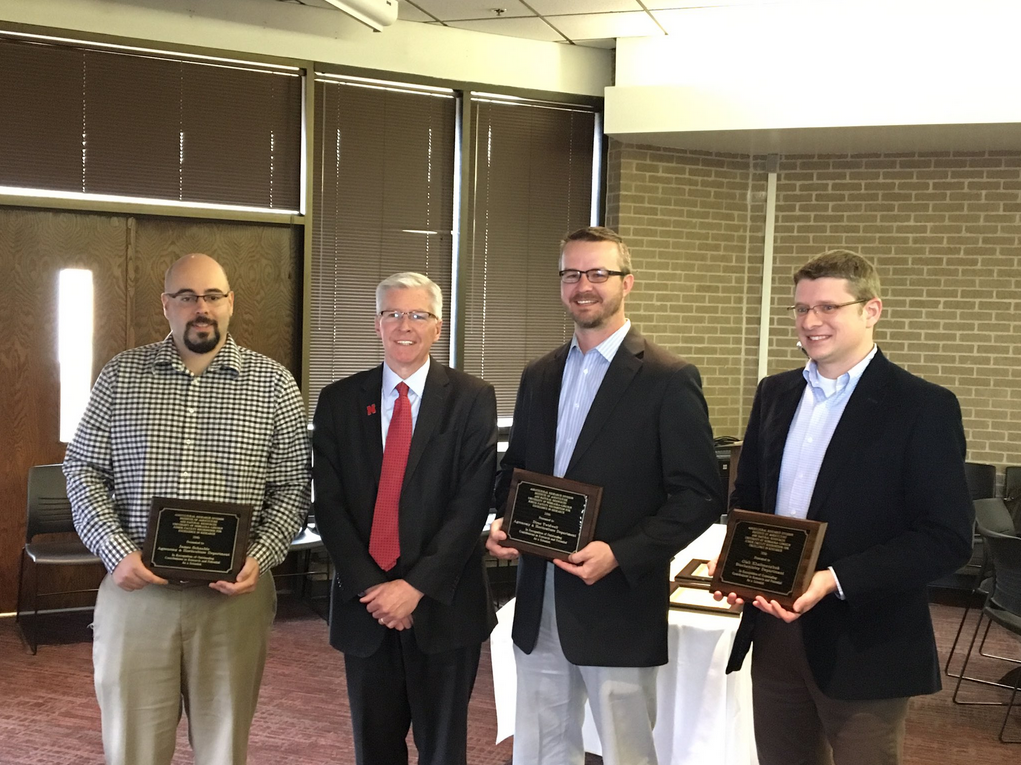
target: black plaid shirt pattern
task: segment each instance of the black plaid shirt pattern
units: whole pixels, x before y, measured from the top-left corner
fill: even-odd
[[[170,335],[162,342],[125,351],[110,361],[100,374],[79,427],[67,449],[64,466],[75,526],[85,545],[101,558],[110,572],[127,555],[142,548],[152,497],[245,503],[256,507],[248,554],[258,559],[262,573],[283,561],[292,539],[304,524],[310,501],[309,438],[300,393],[289,371],[273,360],[236,344],[230,335],[204,374],[195,377],[186,369]]]

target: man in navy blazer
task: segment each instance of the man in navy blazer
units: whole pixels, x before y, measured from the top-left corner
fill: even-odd
[[[964,474],[965,441],[960,408],[953,392],[914,376],[886,359],[872,338],[883,309],[874,265],[854,252],[836,250],[819,255],[796,272],[793,313],[799,339],[810,360],[806,367],[765,378],[758,387],[741,453],[731,507],[821,521],[828,524],[814,576],[806,593],[788,610],[759,596],[745,608],[727,671],[739,668],[754,638],[752,669],[755,731],[760,765],[895,764],[900,760],[908,698],[940,689],[940,671],[927,598],[927,584],[964,564],[971,554],[973,510]]]
[[[561,297],[575,324],[574,340],[528,365],[521,378],[508,450],[503,458],[496,491],[498,515],[506,504],[512,472],[515,466],[603,487],[594,540],[566,560],[553,563],[532,555],[520,555],[513,632],[518,681],[513,761],[535,765],[580,765],[584,759],[581,731],[586,698],[590,701],[606,765],[654,765],[655,667],[666,663],[669,562],[675,554],[703,532],[722,512],[722,490],[699,373],[694,366],[643,338],[624,316],[624,301],[634,282],[628,249],[617,233],[605,228],[584,228],[569,235],[561,245]],[[487,547],[496,557],[517,557],[517,552],[499,545],[505,538],[501,518],[493,523]]]
[[[320,394],[313,422],[315,518],[336,570],[331,602],[330,645],[343,652],[358,765],[398,765],[409,762],[405,739],[411,726],[421,765],[466,765],[467,708],[479,661],[481,645],[496,623],[484,571],[480,537],[489,511],[495,470],[496,400],[491,384],[431,361],[428,351],[441,334],[442,296],[436,284],[421,274],[399,273],[384,280],[377,288],[376,330],[384,345],[384,364],[326,386]],[[379,488],[386,465],[385,447],[403,441],[395,432],[404,406],[410,406],[410,447],[404,439],[406,463],[393,495],[399,549],[381,563],[377,542],[385,488]]]

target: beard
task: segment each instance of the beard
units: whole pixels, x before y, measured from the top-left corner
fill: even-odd
[[[623,300],[623,294],[615,293],[606,297],[593,307],[598,309],[588,313],[577,313],[574,301],[578,299],[600,299],[599,294],[592,292],[580,293],[572,298],[569,309],[576,326],[581,329],[596,329],[604,325],[610,317],[614,316],[619,310]]]
[[[221,334],[217,323],[211,319],[199,322],[194,320],[188,323],[184,335],[184,346],[194,353],[205,354],[214,350],[220,342],[221,338]],[[192,329],[206,328],[210,331],[207,337],[203,338],[194,338],[189,334]]]

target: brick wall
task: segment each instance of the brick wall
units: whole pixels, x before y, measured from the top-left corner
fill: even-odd
[[[791,273],[809,257],[836,246],[857,250],[877,263],[883,286],[884,312],[875,336],[889,357],[913,372],[953,390],[961,401],[971,460],[1003,466],[1021,464],[1021,232],[1021,152],[958,152],[933,154],[894,154],[781,157],[778,170],[773,290],[768,367],[770,374],[799,364],[792,321],[784,312],[792,297]],[[715,431],[720,434],[742,432],[754,386],[757,360],[765,179],[763,158],[703,154],[618,144],[611,145],[609,219],[634,246],[639,285],[628,309],[631,317],[652,338],[684,354],[702,368]]]
[[[637,327],[655,342],[677,352],[699,367],[716,435],[743,434],[755,382],[765,193],[765,174],[753,172],[751,157],[676,151],[612,143],[608,165],[607,224],[619,231],[631,248],[637,283],[628,301],[628,314]]]

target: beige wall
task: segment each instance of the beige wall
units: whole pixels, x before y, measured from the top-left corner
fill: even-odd
[[[198,46],[227,53],[253,54],[385,71],[399,79],[403,74],[453,81],[481,83],[496,86],[598,96],[612,81],[612,51],[480,33],[401,20],[377,34],[339,11],[263,0],[0,0],[0,21],[78,31],[91,35],[108,35],[160,45]]]
[[[793,271],[812,255],[837,246],[855,249],[876,262],[884,286],[884,315],[877,329],[877,341],[893,360],[913,372],[953,390],[960,398],[969,444],[969,459],[1003,466],[1021,463],[1021,316],[1021,152],[965,152],[933,154],[890,154],[781,157],[778,172],[768,370],[772,373],[800,364],[792,323],[782,310],[790,303]],[[716,434],[742,433],[755,383],[763,242],[765,175],[763,157],[703,154],[614,143],[609,154],[610,220],[633,245],[638,287],[628,310],[634,322],[657,341],[678,351],[701,367]]]

